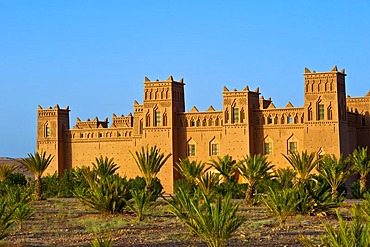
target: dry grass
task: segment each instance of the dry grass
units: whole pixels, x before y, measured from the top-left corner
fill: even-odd
[[[13,233],[3,241],[9,246],[88,246],[96,234],[101,235],[108,234],[114,239],[114,246],[206,246],[198,238],[189,234],[189,230],[177,219],[167,212],[167,206],[165,202],[155,209],[153,213],[142,222],[137,222],[134,214],[114,215],[101,215],[86,208],[77,199],[50,199],[37,202],[33,205],[36,209],[35,214],[24,226],[22,231]],[[242,206],[240,212],[249,219],[245,222],[230,241],[228,246],[301,246],[296,237],[302,234],[317,240],[323,232],[323,223],[338,223],[334,213],[321,217],[317,216],[313,217],[299,215],[289,218],[284,229],[280,228],[276,219],[272,218],[266,207],[250,207]],[[349,203],[341,209],[342,214],[348,215]]]

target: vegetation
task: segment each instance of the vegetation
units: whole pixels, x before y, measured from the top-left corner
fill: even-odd
[[[47,156],[46,152],[45,151],[40,153],[36,152],[33,155],[32,153],[28,154],[28,158],[24,159],[21,160],[21,163],[30,171],[35,175],[36,181],[36,193],[35,195],[37,200],[40,200],[42,195],[42,176],[45,171],[53,160],[53,156],[49,155]]]
[[[277,169],[262,155],[247,156],[237,162],[228,155],[211,160],[208,164],[199,161],[179,160],[175,168],[183,178],[175,182],[175,194],[170,200],[166,200],[169,206],[169,212],[164,212],[163,205],[156,200],[162,193],[163,188],[157,176],[163,166],[170,156],[162,153],[155,147],[151,148],[147,146],[132,154],[143,176],[128,180],[115,173],[119,168],[113,159],[101,156],[95,159],[90,167],[75,168],[64,172],[63,177],[55,174],[43,177],[41,190],[37,189],[40,184],[28,183],[24,176],[10,172],[5,177],[4,181],[0,181],[0,238],[4,238],[13,230],[23,231],[23,227],[34,213],[31,196],[35,189],[43,192],[36,198],[55,197],[76,197],[84,204],[100,213],[110,215],[101,217],[115,217],[111,214],[126,213],[121,219],[125,225],[129,216],[142,224],[150,224],[158,214],[166,217],[171,214],[177,217],[190,229],[192,235],[196,235],[210,246],[225,246],[232,235],[247,219],[242,215],[248,215],[255,207],[239,212],[239,204],[230,202],[232,198],[245,198],[248,205],[263,202],[264,207],[256,206],[270,213],[284,227],[293,224],[288,216],[307,217],[314,215],[333,214],[332,208],[339,207],[343,200],[344,184],[355,168],[348,169],[347,165],[350,160],[354,166],[356,160],[365,160],[362,148],[357,150],[360,154],[353,153],[347,160],[327,155],[316,161],[315,154],[306,152],[284,155],[292,168]],[[327,225],[325,227],[326,234],[321,239],[323,245],[328,246],[366,246],[368,239],[359,235],[369,235],[370,205],[370,197],[365,190],[357,189],[364,198],[362,205],[353,209],[352,218],[349,222],[337,212],[339,227]],[[22,163],[32,164],[38,172],[34,172],[39,179],[53,158],[44,152],[29,155]],[[272,227],[277,224],[271,219],[265,218],[266,223],[260,223],[256,215],[244,228],[242,236],[252,227],[257,229],[262,224]],[[110,235],[102,238],[96,235],[93,241],[89,240],[92,246],[112,246],[114,238]],[[238,185],[236,177],[241,175],[246,183]],[[301,241],[309,246],[312,242],[303,236]],[[361,181],[353,186],[360,187]],[[318,174],[312,174],[316,167]],[[247,242],[253,237],[246,236]],[[69,212],[65,215],[70,215],[74,212]],[[159,214],[158,207],[162,208]]]
[[[337,215],[339,223],[339,227],[337,228],[329,224],[324,224],[325,231],[325,235],[321,236],[321,241],[324,246],[331,247],[365,247],[370,246],[370,221],[363,216],[363,208],[359,205],[354,205],[352,208],[352,214],[353,216],[350,222],[345,221],[337,210]],[[301,236],[300,240],[304,245],[309,247],[314,246],[313,242],[305,236]]]
[[[16,166],[15,165],[11,165],[3,164],[4,165],[0,165],[0,182],[4,182],[9,176],[16,168]]]
[[[88,169],[86,169],[85,178],[88,181],[89,187],[88,191],[84,189],[75,191],[76,197],[80,199],[82,203],[102,213],[107,213],[111,214],[118,213],[122,213],[126,206],[126,202],[131,199],[131,195],[129,191],[129,186],[126,178],[121,178],[116,174],[98,179],[93,179],[92,172]]]
[[[255,190],[255,186],[262,181],[266,180],[271,178],[271,173],[274,166],[269,162],[267,161],[267,157],[257,154],[258,155],[248,156],[243,159],[237,164],[238,170],[244,179],[248,186],[245,199],[247,204],[251,204]]]
[[[298,195],[296,190],[292,188],[285,188],[281,190],[273,190],[271,187],[270,189],[263,201],[264,201],[264,203],[271,212],[278,220],[281,226],[284,226],[284,224],[288,216],[293,215],[293,213],[295,213],[297,205],[299,204],[299,200]]]
[[[205,169],[205,163],[201,162],[194,161],[190,161],[186,158],[187,159],[180,159],[180,160],[175,168],[187,182],[193,185],[196,185],[196,180],[200,178],[204,172],[205,172],[209,169]]]
[[[210,166],[216,169],[222,177],[225,183],[233,180],[234,178],[235,172],[237,171],[236,162],[237,161],[233,160],[231,156],[227,155],[226,155],[222,157],[223,158],[217,157],[217,159],[213,159],[209,162]]]
[[[197,190],[196,196],[191,196],[180,189],[176,193],[176,198],[168,202],[170,206],[170,212],[179,218],[190,230],[196,234],[207,243],[207,246],[213,247],[226,246],[228,240],[232,235],[241,225],[246,220],[244,217],[237,215],[239,204],[232,205],[230,195],[224,197],[216,197],[215,201],[201,190]]]
[[[370,170],[370,158],[367,153],[368,149],[368,147],[358,147],[358,148],[354,150],[352,154],[350,154],[348,159],[352,164],[352,169],[357,173],[360,175],[360,192],[364,192],[367,188],[367,175],[369,174]]]
[[[296,185],[303,184],[305,184],[310,178],[310,176],[309,176],[318,163],[319,161],[320,160],[315,160],[315,153],[310,153],[309,155],[307,151],[305,151],[301,153],[297,152],[291,152],[287,155],[283,154],[283,155],[287,160],[292,167],[296,174]]]
[[[156,146],[150,148],[147,146],[144,148],[143,146],[141,152],[136,151],[135,154],[131,153],[141,173],[145,180],[146,184],[146,189],[149,194],[153,191],[153,181],[156,177],[160,170],[164,165],[168,159],[172,155],[170,154],[166,155],[159,150]]]
[[[342,157],[336,158],[335,155],[329,156],[331,155],[326,155],[320,162],[318,166],[317,165],[317,170],[322,178],[326,180],[326,181],[331,187],[331,189],[332,201],[336,201],[339,195],[339,193],[338,188],[342,185],[348,180],[351,175],[351,171],[347,169],[347,162],[342,159]]]

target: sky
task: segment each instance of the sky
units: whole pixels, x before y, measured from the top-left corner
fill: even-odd
[[[339,70],[345,68],[347,74],[346,83],[347,94],[354,96],[364,96],[370,89],[370,0],[342,1],[327,0],[241,1],[206,1],[192,0],[120,1],[68,0],[58,1],[0,0],[0,157],[26,157],[28,153],[34,152],[36,147],[37,105],[45,108],[59,104],[62,108],[70,106],[70,126],[74,127],[77,117],[84,121],[88,118],[111,119],[113,113],[126,115],[133,111],[134,100],[142,103],[144,78],[166,80],[171,74],[176,81],[184,77],[186,112],[194,106],[203,112],[212,104],[217,111],[222,109],[222,87],[241,90],[247,85],[253,90],[258,87],[265,98],[271,97],[276,107],[284,107],[290,101],[295,106],[303,106],[303,75],[305,67],[318,72],[329,71],[337,64]]]

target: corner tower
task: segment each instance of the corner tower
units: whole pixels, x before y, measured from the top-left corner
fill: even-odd
[[[304,137],[306,149],[310,152],[318,152],[318,156],[327,153],[338,155],[342,154],[346,156],[349,152],[348,143],[348,132],[346,100],[345,79],[346,74],[344,68],[339,72],[336,65],[330,72],[315,72],[305,68],[304,79],[304,120],[305,124]]]
[[[53,173],[57,170],[58,174],[63,174],[64,169],[66,169],[64,159],[64,138],[63,131],[69,129],[69,109],[68,105],[65,109],[60,109],[57,104],[54,108],[50,107],[48,109],[44,109],[38,105],[37,131],[36,150],[38,152],[46,151],[45,152],[54,156],[53,160],[46,171],[46,173]]]

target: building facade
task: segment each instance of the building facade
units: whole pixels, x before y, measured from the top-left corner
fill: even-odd
[[[277,167],[284,167],[288,165],[282,154],[287,154],[291,151],[302,151],[315,152],[318,156],[326,154],[344,155],[345,157],[358,146],[370,146],[370,91],[363,97],[346,97],[344,69],[339,72],[336,66],[329,72],[315,72],[305,68],[304,77],[304,106],[295,108],[290,102],[283,108],[276,108],[270,99],[265,99],[259,94],[259,89],[251,90],[247,87],[240,91],[231,91],[224,87],[223,92],[223,110],[215,110],[211,105],[206,112],[201,112],[194,106],[189,112],[185,112],[184,85],[183,79],[175,81],[171,75],[166,81],[151,81],[145,77],[143,104],[134,101],[134,113],[127,116],[117,116],[113,114],[112,123],[108,126],[108,118],[102,121],[97,118],[81,121],[78,117],[74,127],[70,128],[69,107],[62,109],[57,105],[53,108],[44,109],[38,106],[37,143],[36,151],[45,151],[55,157],[47,173],[62,172],[66,169],[90,165],[100,155],[112,158],[120,166],[119,173],[128,177],[136,177],[140,173],[130,152],[134,152],[147,145],[160,147],[161,152],[173,154],[158,175],[167,193],[173,193],[173,182],[179,177],[174,168],[178,160],[184,158],[206,162],[213,158],[228,154],[237,160],[247,155],[262,153]]]

